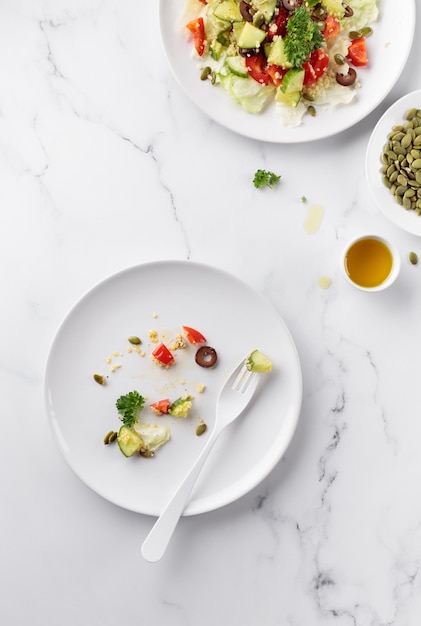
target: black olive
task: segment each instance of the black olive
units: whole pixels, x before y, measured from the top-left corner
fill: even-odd
[[[354,84],[357,77],[356,71],[352,68],[349,68],[348,73],[346,75],[339,73],[336,74],[336,80],[340,85],[345,86],[350,86]]]
[[[211,347],[207,346],[201,346],[197,351],[195,357],[196,363],[200,366],[205,368],[209,368],[215,365],[217,358],[217,354],[215,349]]]
[[[344,5],[345,10],[344,17],[349,17],[353,16],[354,12],[352,8],[348,5]]]
[[[240,12],[242,16],[245,21],[251,22],[253,21],[253,17],[250,13],[250,7],[248,3],[243,0],[241,0],[239,6]]]
[[[245,57],[250,57],[255,56],[259,54],[260,50],[259,48],[239,48],[238,52],[240,56]]]
[[[282,3],[285,9],[289,11],[293,11],[301,5],[303,0],[282,0]]]

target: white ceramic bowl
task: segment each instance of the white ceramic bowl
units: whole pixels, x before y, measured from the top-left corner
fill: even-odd
[[[381,212],[393,223],[404,230],[421,237],[421,216],[417,216],[414,211],[405,209],[396,201],[391,192],[385,185],[383,180],[381,156],[389,134],[394,126],[403,123],[405,114],[410,108],[415,107],[421,110],[421,89],[405,95],[396,102],[385,112],[376,125],[369,140],[366,156],[366,175],[371,192]]]
[[[342,274],[349,284],[362,291],[369,292],[379,292],[391,286],[397,278],[399,274],[401,266],[401,261],[399,252],[395,246],[391,242],[380,236],[368,234],[353,238],[344,248],[340,260]],[[392,267],[390,273],[384,281],[378,285],[373,287],[365,287],[352,280],[346,269],[346,259],[349,251],[356,243],[366,239],[373,239],[381,242],[389,248],[392,256]]]

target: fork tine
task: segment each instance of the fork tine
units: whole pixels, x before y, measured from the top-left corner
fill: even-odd
[[[253,372],[247,369],[246,365],[243,365],[238,374],[235,378],[232,385],[232,389],[241,393],[243,393],[248,389],[249,385],[255,376],[255,372]]]

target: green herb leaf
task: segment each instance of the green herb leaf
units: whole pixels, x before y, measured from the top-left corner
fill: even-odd
[[[258,169],[255,173],[253,181],[255,188],[261,188],[267,186],[273,189],[276,184],[281,180],[281,176],[269,171]]]
[[[145,400],[137,391],[132,391],[125,395],[121,396],[116,402],[116,406],[121,419],[125,426],[132,427],[137,420],[137,416],[144,406]]]
[[[291,64],[295,67],[301,67],[303,63],[307,60],[312,51],[320,47],[323,42],[323,36],[317,24],[311,18],[310,12],[303,5],[296,9],[287,22],[287,34],[285,37],[285,52]]]

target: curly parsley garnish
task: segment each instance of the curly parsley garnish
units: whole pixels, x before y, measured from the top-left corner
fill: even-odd
[[[256,188],[261,188],[267,186],[273,189],[276,184],[281,180],[281,176],[269,171],[258,169],[254,176],[253,183]]]
[[[145,400],[137,391],[133,391],[120,397],[116,402],[116,406],[121,419],[125,426],[132,427],[137,420],[137,415],[143,408]]]
[[[287,34],[285,37],[285,52],[291,64],[295,67],[301,67],[304,61],[306,61],[312,51],[320,47],[323,42],[323,36],[316,23],[311,18],[310,13],[303,5],[294,11],[287,23]]]

